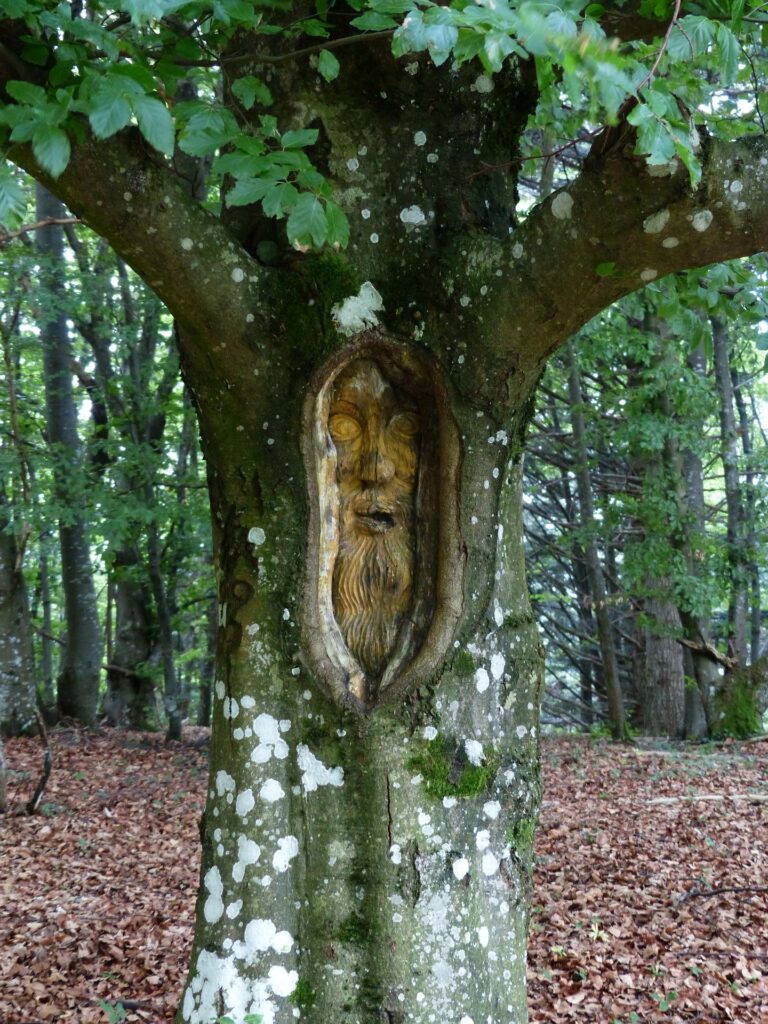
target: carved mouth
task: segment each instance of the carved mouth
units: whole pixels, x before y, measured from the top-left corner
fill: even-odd
[[[395,526],[395,522],[394,517],[389,513],[380,509],[373,509],[365,512],[358,512],[357,517],[363,527],[371,532],[385,532]]]

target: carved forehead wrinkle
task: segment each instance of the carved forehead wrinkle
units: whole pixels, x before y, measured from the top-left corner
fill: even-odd
[[[359,405],[361,397],[367,405],[371,400],[380,402],[385,398],[394,398],[390,385],[374,362],[360,359],[353,362],[340,374],[336,381],[333,394],[333,401],[343,399]]]

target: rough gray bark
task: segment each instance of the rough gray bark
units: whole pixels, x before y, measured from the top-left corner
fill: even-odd
[[[744,496],[743,509],[745,521],[744,530],[745,556],[749,590],[749,660],[751,664],[759,658],[761,649],[761,585],[758,561],[759,540],[757,534],[757,502],[756,470],[752,434],[754,427],[750,414],[755,406],[751,383],[747,375],[731,364],[731,379],[735,404],[738,414],[738,429],[744,461]],[[747,397],[751,397],[751,410],[747,410]]]
[[[96,718],[101,657],[101,641],[91,563],[87,528],[79,513],[73,510],[72,514],[60,519],[59,534],[67,639],[58,685],[58,706],[61,714],[93,725]],[[57,295],[63,286],[63,233],[60,227],[52,224],[37,232],[36,242],[45,261],[42,274],[48,298],[40,325],[43,346],[46,401],[47,440],[52,454],[54,482],[57,499],[64,508],[69,504],[80,456],[77,416],[72,390],[71,352],[66,319],[57,302]],[[63,204],[42,186],[37,185],[37,214],[39,220],[62,218],[64,214]]]

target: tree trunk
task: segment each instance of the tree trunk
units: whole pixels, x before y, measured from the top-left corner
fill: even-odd
[[[752,438],[753,424],[748,413],[745,391],[752,398],[752,386],[746,374],[732,364],[731,377],[735,404],[738,414],[739,434],[745,467],[743,512],[744,518],[745,571],[748,578],[749,594],[749,660],[752,664],[759,658],[761,649],[761,588],[758,558],[759,543],[757,534],[758,512],[756,505],[758,495],[755,478],[756,466]],[[754,410],[754,403],[752,399],[751,405]]]
[[[73,510],[70,515],[61,518],[59,528],[63,588],[67,637],[61,672],[58,681],[58,704],[60,713],[88,724],[96,722],[101,656],[101,642],[87,530],[79,511]],[[41,336],[43,343],[48,443],[53,457],[54,485],[58,501],[66,508],[72,504],[73,489],[82,491],[82,484],[77,480],[80,445],[77,426],[77,414],[72,393],[70,344],[66,319],[57,299],[63,288],[63,236],[61,226],[51,225],[38,231],[36,237],[40,253],[45,259],[44,278],[48,300],[46,313],[41,313]],[[64,217],[64,207],[46,189],[37,185],[37,220]]]
[[[154,635],[156,631],[151,611],[151,599],[143,582],[139,555],[133,547],[124,547],[114,558],[111,582],[114,596],[115,620],[113,647],[107,672],[107,694],[105,698],[105,710],[111,726],[145,729],[150,727],[154,705],[154,682],[147,669],[155,644]]]
[[[642,728],[646,734],[682,738],[685,731],[685,679],[683,651],[678,641],[682,626],[678,609],[673,603],[656,596],[643,600],[643,611],[648,621],[642,631],[641,649],[637,656],[639,667],[638,677]],[[666,589],[661,581],[654,581],[661,584],[660,590]]]
[[[728,612],[728,633],[729,653],[742,667],[747,665],[749,592],[748,585],[748,563],[744,533],[745,518],[739,466],[739,434],[735,419],[728,326],[722,318],[711,317],[715,375],[720,405],[721,441],[727,516],[727,533],[728,565],[730,589]]]
[[[36,697],[31,626],[27,592],[19,561],[16,539],[10,524],[10,509],[4,493],[0,488],[0,735],[15,735],[35,729],[36,715]]]
[[[593,533],[589,533],[585,545],[585,558],[600,646],[603,682],[606,694],[612,735],[615,741],[624,741],[627,732],[613,628],[609,613],[606,588],[596,540]],[[569,350],[569,394],[571,405],[571,416],[576,464],[575,469],[582,523],[585,529],[591,531],[595,523],[583,408],[583,397],[578,366],[572,346]]]

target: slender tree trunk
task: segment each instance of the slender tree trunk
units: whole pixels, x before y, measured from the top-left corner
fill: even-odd
[[[730,579],[730,589],[728,613],[728,641],[730,654],[742,667],[747,665],[748,642],[749,572],[744,533],[745,516],[739,465],[739,432],[735,421],[728,326],[722,318],[711,318],[715,374],[720,406],[721,437],[727,517],[728,568]]]
[[[78,509],[79,501],[73,494],[85,492],[78,478],[80,447],[71,378],[71,354],[67,325],[61,304],[63,289],[63,234],[60,226],[51,225],[38,231],[36,237],[40,253],[44,260],[44,279],[46,283],[46,311],[42,313],[41,336],[43,344],[48,444],[52,453],[55,491],[58,501],[65,507],[76,505],[68,515],[60,520],[59,531],[67,641],[58,683],[58,704],[60,713],[91,725],[96,719],[101,658],[101,641],[87,529]],[[64,217],[64,207],[46,189],[37,185],[37,220]]]
[[[31,625],[27,592],[19,558],[16,540],[11,524],[10,509],[4,492],[0,488],[0,734],[15,735],[34,729],[36,718],[36,697]]]
[[[759,658],[761,649],[761,590],[759,566],[757,557],[758,549],[755,469],[752,436],[752,425],[747,409],[745,391],[752,388],[747,377],[732,364],[731,376],[734,398],[738,415],[739,433],[745,466],[744,495],[743,511],[745,520],[744,529],[745,558],[749,589],[749,659],[752,664]]]
[[[603,682],[606,692],[611,730],[614,740],[621,741],[625,739],[627,731],[613,628],[609,613],[606,588],[596,540],[593,533],[594,517],[591,477],[589,468],[580,373],[572,345],[568,351],[569,393],[574,446],[575,470],[582,524],[588,532],[585,548],[585,558],[600,646]]]

